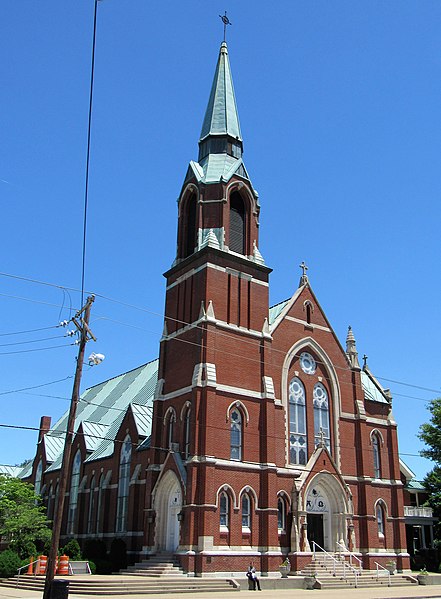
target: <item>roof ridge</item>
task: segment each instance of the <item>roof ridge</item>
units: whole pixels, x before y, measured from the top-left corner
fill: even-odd
[[[107,383],[111,381],[119,378],[130,373],[149,365],[149,364],[153,364],[155,361],[159,361],[159,358],[156,358],[152,360],[137,367],[131,369],[125,372],[121,373],[103,381],[92,386],[87,388],[84,392],[85,393],[99,386],[105,385]]]

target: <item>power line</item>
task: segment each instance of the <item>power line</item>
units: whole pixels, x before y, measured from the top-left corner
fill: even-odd
[[[48,302],[33,299],[21,296],[17,296],[4,293],[0,293],[0,296],[7,297],[12,299],[16,299],[33,303],[38,304],[45,305],[53,307],[60,308],[60,306],[61,305]]]
[[[146,313],[163,318],[167,320],[181,324],[185,327],[194,324],[170,317],[166,317],[162,314],[147,308],[138,306],[98,293],[93,293],[96,297],[127,307]],[[79,289],[65,287],[47,282],[11,274],[0,272],[0,276],[4,276],[26,281],[32,283],[44,285],[60,289],[64,289],[72,291],[81,292]],[[406,382],[375,375],[376,379],[426,391],[437,394],[441,393],[441,389],[435,389],[416,385]],[[215,333],[219,336],[233,338],[233,334],[217,330]],[[139,328],[134,325],[132,325],[111,319],[104,316],[100,319],[105,319],[134,328]],[[342,370],[346,372],[351,372],[351,368],[334,365],[335,370]],[[173,340],[177,340],[201,347],[201,344],[196,343],[181,339],[175,336]],[[257,360],[240,355],[241,359],[263,363],[263,360]],[[254,342],[241,338],[241,343],[248,344],[252,344],[255,349],[256,346]],[[286,355],[285,351],[275,348],[271,348],[271,352],[280,353]],[[201,325],[194,325],[194,328],[205,330]],[[143,329],[139,329],[153,334],[157,333],[147,329]],[[19,297],[15,299],[24,299],[28,301],[35,301],[28,298],[21,298]],[[321,361],[315,360],[320,364],[324,365]],[[223,350],[215,349],[218,352]],[[50,306],[55,304],[46,304]],[[431,400],[422,400],[426,402]],[[38,303],[46,303],[44,302],[35,302]]]
[[[74,435],[78,436],[89,437],[92,439],[97,439],[100,441],[112,441],[115,443],[124,443],[124,440],[86,433],[77,431]],[[33,426],[24,426],[16,424],[0,424],[0,428],[4,428],[40,432],[40,428]],[[50,429],[45,433],[51,436],[64,436],[67,432],[56,429]],[[373,453],[373,449],[367,447],[356,448],[356,452]],[[424,456],[414,453],[405,453],[400,451],[398,455],[404,455],[410,457],[420,458]],[[131,441],[131,445],[135,447],[140,447],[150,435],[147,435],[143,440],[137,443]],[[353,445],[340,445],[333,445],[341,449],[355,449]],[[209,428],[216,430],[224,430],[229,431],[226,429],[221,429],[221,427],[208,425]],[[271,435],[269,438],[280,440],[280,437],[276,437],[275,435]],[[151,446],[152,449],[162,449],[169,452],[169,448],[155,448]],[[260,436],[260,432],[250,433],[255,436]],[[298,466],[298,464],[293,464],[294,466]]]
[[[49,340],[58,339],[60,339],[60,335],[55,336],[43,338],[42,338],[34,340],[30,340],[17,342],[2,344],[0,344],[0,347],[13,346],[21,345],[25,344],[38,343]]]
[[[60,325],[53,325],[51,326],[38,328],[36,329],[31,329],[13,332],[4,333],[0,333],[0,337],[5,336],[10,336],[22,334],[26,334],[36,332],[40,332],[45,330],[49,330],[55,328],[59,328]]]
[[[39,348],[24,350],[20,350],[8,352],[0,352],[0,355],[7,355],[18,354],[35,352],[55,349],[63,347],[68,347],[73,346],[76,344],[74,343],[69,343],[71,344],[66,344],[47,347],[43,348]]]
[[[69,375],[61,379],[59,379],[45,383],[15,390],[0,392],[0,396],[14,393],[19,392],[23,392],[39,388],[66,381],[73,378],[73,375]]]

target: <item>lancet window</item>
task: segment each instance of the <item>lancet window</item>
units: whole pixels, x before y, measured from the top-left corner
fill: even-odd
[[[300,379],[296,377],[291,380],[289,387],[289,458],[291,464],[300,464],[305,465],[307,461],[307,440],[306,417],[306,399],[304,387]]]

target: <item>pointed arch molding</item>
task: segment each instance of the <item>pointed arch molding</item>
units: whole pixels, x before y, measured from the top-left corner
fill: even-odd
[[[381,444],[381,447],[384,447],[384,439],[382,434],[380,430],[376,428],[371,430],[370,435],[371,445],[373,441],[373,437],[376,436],[379,440]]]
[[[225,492],[229,496],[232,501],[233,507],[233,509],[238,509],[237,497],[232,487],[228,484],[224,484],[218,488],[216,495],[216,500],[215,504],[217,509],[219,506],[219,500],[221,493]]]
[[[341,469],[340,456],[339,420],[341,411],[341,396],[340,387],[336,371],[331,360],[325,351],[316,340],[311,337],[306,337],[296,342],[288,351],[285,357],[282,368],[281,391],[282,404],[285,409],[285,414],[288,415],[288,396],[289,372],[291,364],[295,358],[299,356],[302,350],[309,347],[316,354],[329,375],[329,382],[332,399],[333,412],[333,441],[332,446],[334,450],[335,462],[338,468]],[[288,428],[289,422],[288,416],[285,419],[286,432],[285,436],[286,442],[286,460],[289,464],[289,446],[288,442],[289,434]]]
[[[194,193],[196,194],[197,202],[198,204],[200,200],[200,194],[198,186],[193,183],[190,183],[186,185],[179,198],[179,216],[182,210],[186,203],[189,197]]]
[[[180,414],[180,421],[182,422],[186,413],[188,409],[191,409],[191,403],[190,401],[186,401],[182,407]]]
[[[254,504],[254,510],[256,511],[259,509],[258,498],[257,494],[254,489],[251,486],[247,485],[240,490],[238,498],[238,507],[240,507],[240,503],[243,495],[246,494],[251,497],[253,498]]]
[[[163,418],[163,424],[165,425],[168,419],[172,417],[174,417],[174,422],[176,422],[176,412],[175,410],[171,405],[166,411]]]
[[[377,509],[379,505],[382,507],[384,513],[385,519],[389,518],[388,507],[386,501],[382,498],[380,498],[375,501],[374,506],[374,517],[376,517]]]
[[[243,200],[246,200],[246,204],[247,203],[251,213],[257,218],[258,213],[256,199],[248,185],[241,181],[235,180],[228,184],[226,191],[226,196],[229,197],[234,191],[238,191],[241,195]]]
[[[249,413],[245,405],[239,400],[235,400],[228,406],[226,414],[226,422],[228,422],[230,417],[230,411],[236,408],[240,410],[245,417],[245,421],[246,425],[247,426],[249,422]]]

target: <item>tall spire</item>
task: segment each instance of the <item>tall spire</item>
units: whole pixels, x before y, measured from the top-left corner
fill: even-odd
[[[229,60],[226,42],[222,42],[214,78],[199,141],[202,154],[226,152],[240,158],[242,151],[242,139]],[[235,151],[227,152],[227,139],[235,147]],[[207,143],[212,137],[219,138],[217,144]]]

